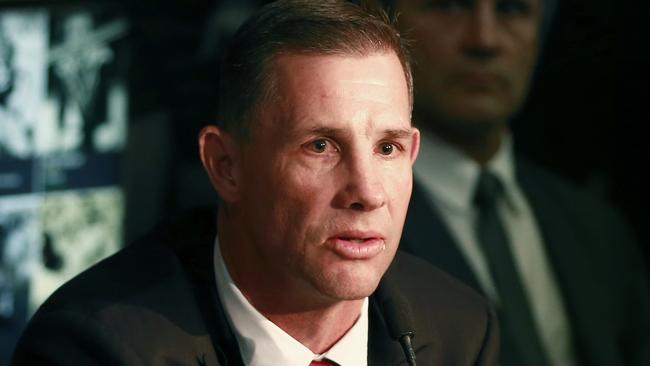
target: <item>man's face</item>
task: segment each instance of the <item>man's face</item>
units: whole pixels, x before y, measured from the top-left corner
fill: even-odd
[[[416,56],[415,84],[419,110],[424,113],[423,118],[456,123],[504,122],[518,109],[527,93],[530,79],[537,58],[539,29],[541,13],[541,0],[399,0],[400,24],[416,42]]]
[[[412,165],[419,143],[419,133],[411,127],[407,85],[400,62],[393,53],[378,53],[363,57],[319,55],[279,55],[273,63],[275,86],[273,100],[262,104],[259,120],[253,123],[252,141],[241,146],[242,183],[240,208],[249,241],[256,252],[253,260],[258,268],[263,268],[281,293],[297,293],[319,299],[348,300],[362,298],[372,293],[393,257],[398,245],[412,187]]]

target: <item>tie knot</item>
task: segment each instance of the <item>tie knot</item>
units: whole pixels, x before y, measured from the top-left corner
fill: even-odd
[[[320,360],[312,360],[309,366],[335,366],[336,364],[331,361],[327,359],[324,359]]]
[[[475,206],[481,209],[484,209],[492,206],[503,193],[503,186],[499,178],[495,174],[483,169],[480,174],[477,182],[473,201]]]

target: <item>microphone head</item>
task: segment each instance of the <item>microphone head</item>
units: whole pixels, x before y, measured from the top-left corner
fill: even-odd
[[[376,299],[383,315],[390,335],[394,340],[398,340],[405,335],[408,335],[414,338],[413,325],[414,324],[412,311],[409,303],[406,299],[396,288],[396,286],[383,278],[376,292]]]

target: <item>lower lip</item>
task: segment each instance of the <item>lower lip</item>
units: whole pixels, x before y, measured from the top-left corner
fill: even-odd
[[[328,239],[328,244],[336,254],[346,259],[357,260],[374,258],[385,249],[385,244],[384,240],[379,238],[369,239],[362,242],[353,241],[336,238]]]

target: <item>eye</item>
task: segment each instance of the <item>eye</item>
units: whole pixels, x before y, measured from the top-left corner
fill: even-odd
[[[313,150],[313,151],[321,153],[325,151],[326,151],[328,144],[326,140],[317,140],[311,143]]]
[[[336,150],[332,143],[326,139],[318,139],[310,142],[305,145],[305,149],[306,148],[310,151],[319,154],[323,154],[329,151],[330,150]]]
[[[395,149],[395,145],[391,143],[382,143],[380,146],[380,153],[383,155],[392,155]]]

